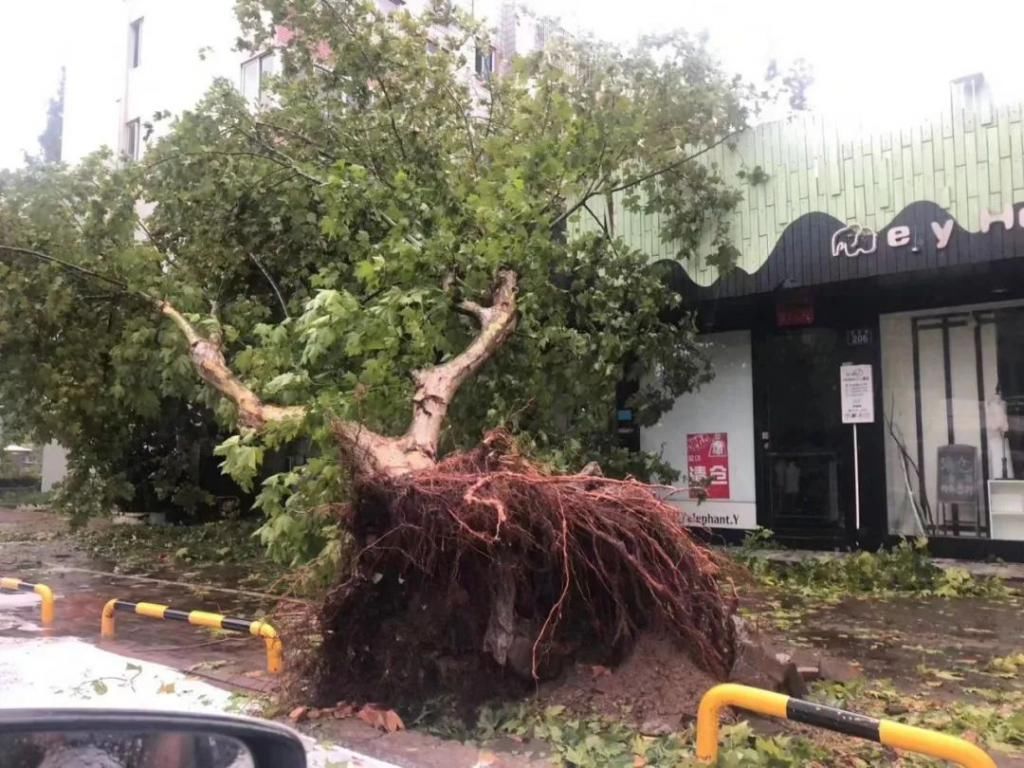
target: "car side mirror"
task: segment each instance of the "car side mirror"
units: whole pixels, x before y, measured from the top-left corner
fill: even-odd
[[[0,711],[0,763],[7,768],[175,768],[306,768],[305,749],[295,732],[278,724],[253,719],[212,714],[86,709],[24,709]]]

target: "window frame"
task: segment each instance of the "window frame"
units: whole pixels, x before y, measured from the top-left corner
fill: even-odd
[[[142,131],[141,119],[137,117],[124,122],[124,147],[122,153],[127,162],[137,162],[141,157]]]
[[[144,19],[144,17],[139,17],[129,23],[128,58],[128,65],[129,69],[136,69],[140,67],[142,62],[141,51],[141,41]]]
[[[483,47],[479,44],[475,46],[474,67],[474,71],[477,77],[481,79],[489,79],[494,73],[496,65],[496,54],[494,46],[487,46],[486,54],[482,55]],[[487,65],[481,66],[482,61]]]
[[[265,96],[264,91],[265,65],[266,61],[274,59],[279,67],[281,62],[277,61],[278,53],[277,49],[271,48],[253,56],[247,59],[240,64],[239,75],[240,90],[243,96],[253,104],[261,104]],[[256,92],[253,96],[245,93],[246,73],[246,68],[254,64],[256,68]]]

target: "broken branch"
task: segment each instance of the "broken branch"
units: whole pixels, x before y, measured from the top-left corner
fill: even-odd
[[[238,411],[238,421],[242,426],[259,430],[271,423],[303,420],[308,414],[308,409],[302,406],[282,406],[266,403],[241,381],[227,365],[219,340],[203,338],[186,318],[167,301],[159,301],[158,306],[162,314],[175,324],[188,342],[190,359],[201,378],[234,403]],[[397,441],[378,434],[360,424],[339,420],[333,420],[332,426],[335,436],[342,448],[351,458],[353,469],[362,474],[398,474],[421,467],[411,464],[396,446]]]
[[[444,364],[413,372],[416,387],[413,397],[413,418],[402,440],[407,452],[420,454],[432,462],[436,461],[442,428],[452,400],[463,383],[477,372],[503,345],[514,331],[517,318],[517,303],[518,277],[510,270],[502,270],[498,276],[498,283],[493,292],[491,306],[484,307],[474,301],[462,301],[457,305],[457,309],[476,318],[480,326],[480,332],[463,352]]]
[[[303,419],[307,413],[306,408],[299,406],[279,406],[265,403],[249,388],[242,383],[227,365],[220,344],[215,340],[203,338],[186,318],[167,301],[158,301],[158,307],[161,313],[175,324],[188,343],[190,360],[200,377],[237,406],[239,423],[248,428],[263,429],[268,423]]]

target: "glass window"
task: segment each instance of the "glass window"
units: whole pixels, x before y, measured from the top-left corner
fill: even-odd
[[[141,62],[141,39],[143,19],[139,18],[129,24],[129,64],[130,68],[136,68],[140,66]]]
[[[893,315],[881,317],[889,522],[890,532],[899,534],[1024,540],[1024,306],[989,307],[981,306],[937,312]]]
[[[243,63],[241,67],[241,88],[243,96],[253,104],[259,103],[264,97],[267,87],[267,78],[279,74],[280,66],[277,52],[271,51],[253,58]]]
[[[259,57],[260,69],[260,95],[266,92],[268,86],[267,79],[278,74],[279,74],[279,61],[276,52],[268,52]]]
[[[139,159],[141,154],[141,121],[137,118],[127,122],[125,125],[124,142],[124,157],[130,161],[135,161]]]
[[[259,94],[260,78],[259,57],[244,62],[241,66],[241,88],[242,94],[248,101],[257,101]]]
[[[989,401],[993,429],[1002,437],[997,450],[998,460],[994,475],[1002,479],[1024,479],[1024,308],[998,310],[994,313],[997,380]]]
[[[477,75],[484,78],[488,77],[492,74],[494,67],[494,52],[491,47],[477,46],[475,56],[475,70]]]

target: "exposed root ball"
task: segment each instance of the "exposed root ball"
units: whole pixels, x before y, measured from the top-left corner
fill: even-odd
[[[322,617],[324,640],[319,677],[322,698],[350,696],[382,700],[427,697],[443,690],[464,694],[476,684],[484,684],[481,699],[499,693],[503,685],[552,677],[570,657],[614,664],[629,647],[638,630],[657,623],[685,646],[697,663],[716,676],[724,677],[733,662],[735,595],[720,588],[718,560],[680,525],[678,511],[643,483],[583,475],[547,475],[516,453],[506,434],[493,432],[476,450],[448,458],[436,468],[394,480],[363,482],[348,522],[360,548],[354,573],[328,595]]]

